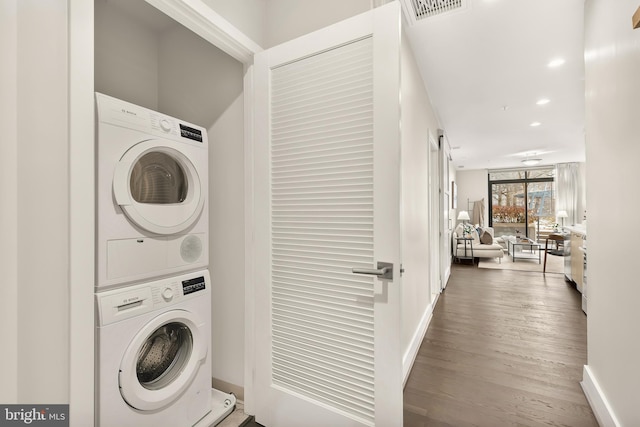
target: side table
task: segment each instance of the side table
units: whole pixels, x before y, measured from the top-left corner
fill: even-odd
[[[474,264],[473,245],[473,238],[469,237],[456,237],[456,244],[454,256],[454,261],[460,262],[464,259],[470,259]],[[460,255],[461,248],[459,248],[460,242],[464,242],[464,255]]]

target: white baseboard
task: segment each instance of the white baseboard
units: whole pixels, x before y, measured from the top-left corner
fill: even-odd
[[[606,397],[603,392],[588,365],[584,365],[583,374],[583,380],[581,383],[582,388],[598,422],[601,427],[619,427],[621,426],[611,408]]]
[[[405,385],[412,368],[419,349],[425,335],[430,322],[432,318],[433,310],[436,300],[427,306],[408,348],[403,357],[403,389]]]
[[[447,287],[446,286],[450,277],[451,273],[451,265],[449,265],[446,270],[444,276],[444,284],[443,289]]]

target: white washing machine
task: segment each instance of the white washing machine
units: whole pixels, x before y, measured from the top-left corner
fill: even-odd
[[[97,266],[96,291],[149,279],[208,267],[208,140],[205,128],[96,92],[97,112]]]
[[[208,271],[204,270],[95,294],[98,314],[97,339],[96,425],[102,427],[169,427],[192,426],[205,417],[220,420],[234,409],[235,397],[211,389],[210,321],[211,317],[210,281]]]

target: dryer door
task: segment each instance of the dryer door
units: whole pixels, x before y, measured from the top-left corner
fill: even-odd
[[[175,149],[175,143],[153,139],[141,142],[130,148],[121,158],[115,169],[113,184],[113,189],[116,202],[122,209],[129,219],[140,227],[150,232],[164,235],[177,233],[186,229],[196,222],[203,208],[205,198],[198,170],[186,154]]]
[[[120,366],[119,381],[121,395],[128,404],[134,408],[144,411],[160,409],[172,403],[191,384],[206,356],[208,349],[206,338],[200,333],[197,320],[192,313],[182,310],[172,310],[156,317],[137,333],[125,353]]]

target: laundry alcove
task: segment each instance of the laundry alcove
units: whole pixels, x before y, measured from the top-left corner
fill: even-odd
[[[244,378],[244,163],[243,64],[143,0],[94,0],[94,90],[207,128],[209,137],[209,267],[212,277],[212,376],[229,391],[242,390]]]

